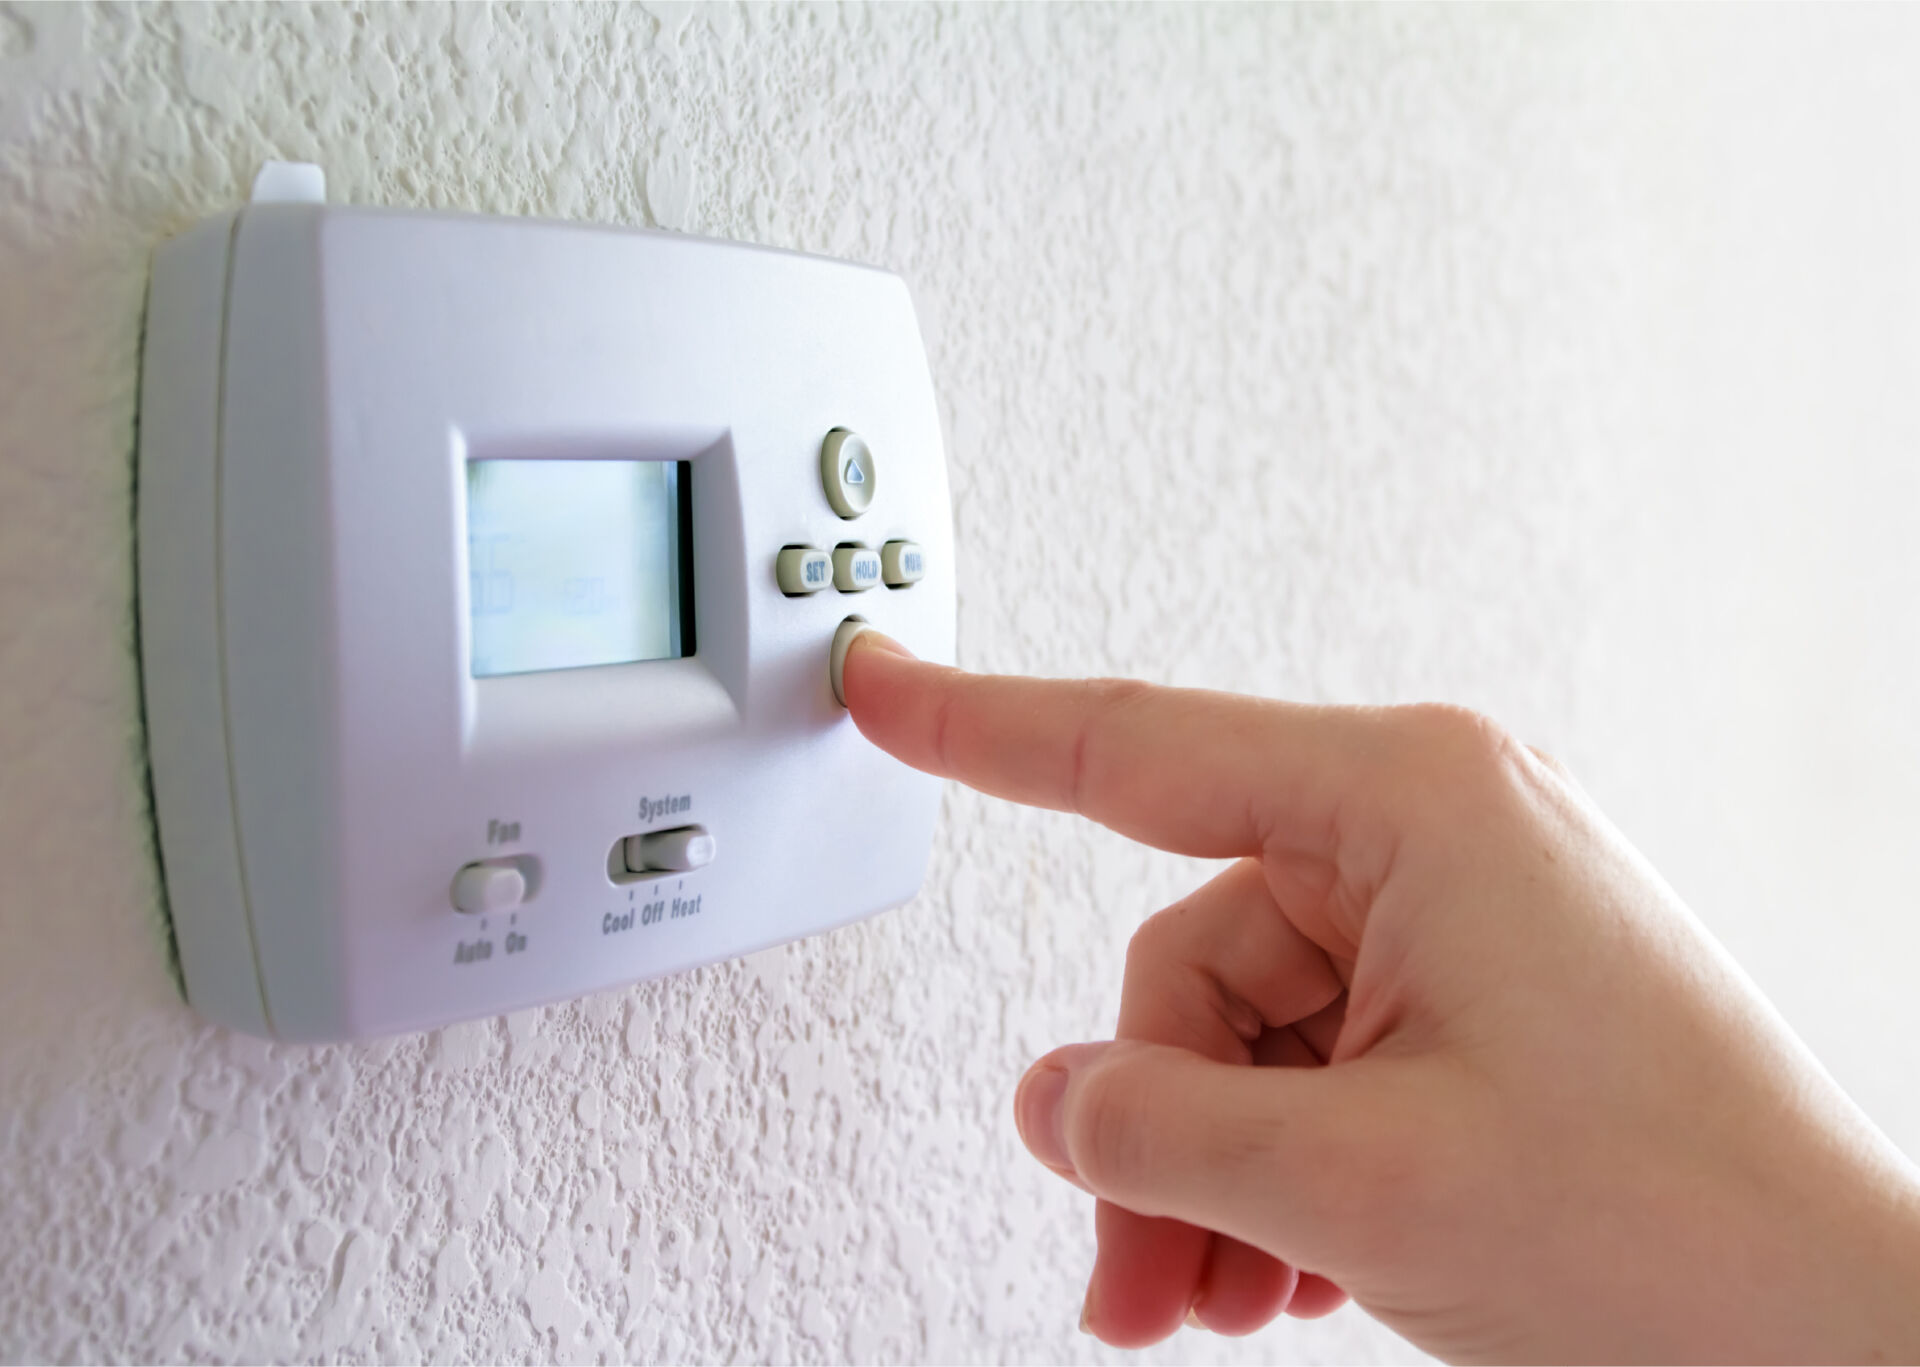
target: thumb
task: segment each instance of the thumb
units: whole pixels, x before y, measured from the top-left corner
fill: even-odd
[[[1389,1074],[1402,1065],[1365,1060],[1317,1068],[1266,1068],[1221,1063],[1172,1047],[1120,1041],[1068,1046],[1041,1058],[1021,1081],[1014,1102],[1022,1140],[1041,1162],[1098,1196],[1139,1214],[1177,1219],[1236,1238],[1296,1265],[1338,1275],[1369,1223],[1394,1216],[1387,1204],[1403,1200],[1421,1162],[1403,1086]]]

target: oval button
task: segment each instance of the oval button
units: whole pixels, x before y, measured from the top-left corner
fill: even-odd
[[[844,519],[856,518],[865,513],[873,501],[876,485],[876,471],[872,450],[860,435],[846,428],[835,428],[826,436],[821,449],[821,475],[826,496],[837,515]]]
[[[789,596],[801,596],[825,589],[833,582],[833,559],[825,552],[807,547],[786,547],[779,552],[776,564],[776,576],[780,591]]]
[[[881,552],[884,583],[890,587],[903,587],[917,582],[925,576],[925,558],[920,546],[909,541],[896,540],[884,543]]]
[[[869,623],[857,614],[846,618],[836,631],[829,653],[829,680],[834,698],[843,708],[847,705],[844,693],[843,674],[846,656],[854,639],[870,628]]]
[[[873,588],[881,582],[882,565],[880,554],[868,548],[857,546],[843,546],[833,551],[834,585],[843,593],[860,592]]]

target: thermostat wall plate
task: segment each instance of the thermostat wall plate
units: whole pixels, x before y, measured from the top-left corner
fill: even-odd
[[[940,787],[865,743],[839,703],[828,665],[844,624],[862,618],[933,661],[952,660],[955,610],[950,506],[934,395],[908,291],[895,276],[854,265],[677,235],[500,218],[333,207],[284,191],[198,225],[156,252],[150,289],[141,396],[138,531],[143,674],[161,854],[189,1001],[220,1024],[291,1040],[343,1039],[431,1027],[684,969],[827,929],[910,899],[923,881]]]

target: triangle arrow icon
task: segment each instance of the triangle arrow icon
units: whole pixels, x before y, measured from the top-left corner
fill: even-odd
[[[857,486],[866,484],[866,477],[857,460],[851,458],[846,462],[844,481],[847,485]]]

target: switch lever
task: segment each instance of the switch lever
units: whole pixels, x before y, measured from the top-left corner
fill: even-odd
[[[687,872],[703,867],[712,861],[716,848],[714,838],[704,827],[696,825],[625,837],[624,856],[628,871],[636,873],[659,872]]]

